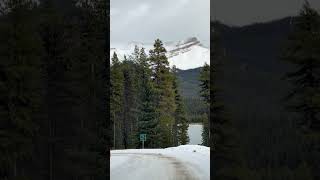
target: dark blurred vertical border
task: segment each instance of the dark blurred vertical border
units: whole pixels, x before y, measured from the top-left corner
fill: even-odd
[[[106,15],[107,13],[106,22],[106,28],[107,28],[105,32],[106,32],[106,50],[105,50],[107,65],[107,102],[106,100],[107,106],[106,104],[107,110],[107,132],[109,132],[109,134],[107,136],[108,138],[106,146],[107,147],[107,151],[106,164],[107,162],[106,170],[107,174],[106,179],[109,180],[110,178],[110,158],[111,156],[110,151],[112,147],[112,134],[111,136],[112,128],[112,123],[110,117],[110,55],[111,57],[110,50],[110,0],[106,0],[107,7],[106,8]]]
[[[273,180],[277,179],[298,180],[320,180],[320,96],[319,86],[320,78],[319,72],[320,62],[320,14],[318,1],[314,0],[307,1],[296,1],[289,5],[297,3],[297,7],[281,5],[274,1],[259,8],[270,8],[267,15],[274,19],[259,19],[255,22],[226,24],[226,19],[215,19],[215,11],[219,8],[211,0],[210,75],[210,119],[211,179],[220,180],[241,180],[256,179]],[[226,9],[219,9],[219,11],[234,17],[241,10],[253,17],[259,17],[260,12],[250,11],[258,6],[248,1],[244,9],[237,8],[238,12]],[[296,8],[296,13],[289,15],[287,8]],[[270,16],[276,14],[271,11],[284,13],[284,16]],[[277,7],[271,10],[272,4]]]
[[[110,0],[105,0],[0,0],[0,180],[104,180],[109,179],[110,150],[109,91],[109,59],[110,25],[109,12]]]
[[[212,136],[213,134],[213,102],[211,97],[210,100],[210,105],[209,122],[208,120],[209,128],[209,138],[210,156],[210,179],[212,179],[214,172],[214,157],[211,155],[214,153],[213,148],[214,148],[213,146],[214,144]],[[214,11],[214,2],[212,1],[210,1],[210,32],[209,30],[210,34],[210,87],[211,89],[214,82],[213,81],[213,73],[212,64],[214,63],[213,56],[213,31],[214,33],[213,24],[214,19],[212,18],[215,12]],[[213,95],[213,92],[210,88],[210,97],[214,96]]]
[[[106,102],[105,100],[106,106],[106,111],[107,109],[106,118],[107,121],[106,126],[106,132],[105,132],[107,137],[106,146],[107,151],[106,154],[106,180],[110,180],[110,158],[111,156],[110,151],[112,147],[112,142],[111,144],[112,138],[112,133],[111,135],[112,129],[112,123],[110,117],[110,55],[110,6],[110,0],[105,0],[106,6],[106,27],[105,31],[106,41],[105,48],[106,62],[106,77],[107,93]]]

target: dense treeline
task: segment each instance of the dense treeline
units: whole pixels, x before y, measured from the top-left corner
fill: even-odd
[[[299,129],[299,134],[303,140],[302,159],[299,163],[304,168],[309,179],[319,179],[320,177],[319,169],[320,165],[320,98],[320,41],[320,16],[318,12],[310,7],[310,3],[306,2],[301,10],[300,15],[295,26],[295,31],[290,36],[286,47],[286,51],[283,54],[282,59],[290,63],[294,66],[294,70],[286,74],[286,79],[292,84],[292,88],[287,97],[288,102],[287,105],[290,111],[296,113],[295,121]]]
[[[210,116],[210,73],[210,66],[207,64],[205,64],[201,70],[199,79],[201,83],[200,84],[200,88],[201,86],[200,92],[199,92],[205,105],[205,111],[200,117],[201,122],[203,123],[202,136],[202,145],[209,146],[210,140],[210,135],[209,126],[210,120],[209,122]]]
[[[0,95],[0,179],[47,179],[51,180],[76,179],[106,179],[106,172],[107,166],[105,158],[107,154],[106,146],[108,141],[106,132],[108,111],[107,92],[109,63],[106,54],[106,32],[107,28],[106,3],[102,0],[78,1],[59,1],[43,0],[38,3],[30,0],[3,0],[0,4]]]
[[[279,62],[279,68],[272,59],[263,61],[263,57],[259,59],[247,59],[246,66],[237,62],[243,61],[236,58],[245,58],[243,53],[239,56],[230,56],[227,49],[227,57],[222,64],[220,73],[214,70],[212,71],[214,78],[212,89],[213,116],[211,120],[213,131],[213,170],[215,179],[231,179],[278,180],[319,179],[319,136],[320,132],[319,125],[319,72],[320,22],[319,13],[306,2],[298,17],[293,18],[291,26],[292,32],[283,48],[281,57],[284,61]],[[285,85],[283,76],[289,70],[285,77],[291,85]],[[286,89],[288,96],[279,96]],[[252,41],[246,47],[252,51]],[[255,28],[249,28],[248,32],[255,33]],[[260,39],[253,39],[261,44],[265,43]],[[213,46],[219,45],[214,37]],[[276,70],[268,69],[271,63]],[[265,51],[258,47],[260,55]],[[233,93],[241,97],[229,96]],[[265,67],[258,69],[260,64]],[[227,82],[226,79],[236,79]],[[244,53],[249,53],[243,48]],[[284,66],[283,62],[289,63]],[[264,44],[263,47],[270,47]],[[226,116],[226,112],[231,115]],[[276,72],[280,69],[281,73]]]
[[[154,47],[147,56],[144,48],[139,49],[136,45],[133,54],[120,60],[116,53],[114,53],[111,60],[111,93],[110,95],[111,117],[113,125],[113,146],[115,149],[132,148],[141,148],[141,143],[139,139],[139,134],[147,134],[147,139],[144,145],[147,148],[156,148],[174,146],[182,144],[187,144],[189,140],[187,132],[188,127],[188,123],[184,106],[178,87],[177,71],[175,67],[170,68],[169,63],[165,54],[166,50],[159,39],[154,42]]]
[[[178,78],[180,82],[179,85],[179,89],[181,93],[182,98],[185,105],[186,112],[187,118],[190,123],[202,123],[204,119],[205,114],[207,114],[207,109],[206,104],[200,96],[200,88],[201,90],[200,83],[200,78],[199,78],[202,67],[197,68],[185,70],[180,70],[177,72]]]
[[[212,158],[214,162],[212,165],[213,172],[211,177],[218,180],[231,179],[239,179],[240,177],[239,171],[243,171],[243,167],[241,163],[239,151],[239,144],[237,144],[237,133],[234,127],[234,119],[230,115],[228,111],[228,106],[226,106],[223,100],[223,89],[218,85],[217,81],[222,74],[222,68],[227,58],[224,53],[221,45],[221,41],[219,32],[215,28],[211,37],[213,49],[211,53],[211,56],[214,60],[211,66],[205,65],[202,72],[202,97],[206,99],[207,103],[211,102],[212,104],[210,107],[211,117],[208,117],[211,121],[208,121],[208,126],[206,136],[210,143],[210,147],[212,148]]]
[[[205,117],[207,113],[207,109],[206,105],[201,97],[194,96],[196,97],[183,97],[183,99],[185,106],[187,115],[187,119],[188,119],[190,123],[202,123],[203,121],[204,115]]]

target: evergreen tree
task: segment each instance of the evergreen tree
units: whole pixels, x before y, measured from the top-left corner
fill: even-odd
[[[0,158],[0,179],[104,179],[106,166],[105,157],[107,140],[106,135],[107,103],[107,68],[109,64],[106,54],[105,24],[106,16],[106,3],[101,0],[92,0],[80,3],[80,6],[76,7],[75,1],[60,1],[44,0],[40,1],[40,7],[34,0],[5,0],[0,3],[1,12],[0,21],[1,40],[0,45],[0,55],[1,59],[0,66],[0,122],[1,126],[0,133],[1,138],[0,152],[6,155]]]
[[[36,31],[35,15],[33,11],[35,4],[29,1],[19,1],[8,0],[1,2],[4,9],[1,17],[0,31],[1,35],[0,40],[0,108],[0,151],[1,155],[0,162],[0,179],[15,179],[26,178],[27,174],[22,173],[30,169],[24,165],[33,163],[31,160],[34,156],[34,142],[35,138],[38,134],[39,127],[40,109],[43,96],[41,83],[42,79],[41,70],[41,52],[40,39]]]
[[[105,74],[107,73],[106,68],[107,61],[102,61],[105,57],[104,45],[105,43],[104,34],[104,24],[103,19],[104,9],[103,5],[98,5],[104,1],[86,1],[79,4],[78,8],[72,12],[76,4],[67,4],[72,7],[68,8],[71,12],[66,12],[65,20],[68,24],[65,29],[66,36],[70,43],[67,53],[65,57],[69,62],[69,67],[66,73],[69,82],[65,89],[70,92],[72,92],[69,98],[72,103],[68,108],[71,115],[70,126],[65,134],[64,139],[68,145],[63,151],[66,155],[64,173],[66,173],[65,177],[74,178],[83,178],[87,177],[99,179],[105,177],[104,167],[107,167],[104,160],[105,154],[105,145],[103,130],[106,124],[106,110],[102,107],[106,107],[106,90],[105,86],[107,78]],[[74,166],[75,162],[78,166]],[[73,20],[78,19],[78,21]]]
[[[203,99],[207,104],[208,106],[210,103],[210,67],[209,65],[205,63],[205,65],[204,65],[200,74],[200,79],[201,85],[200,83],[201,90],[200,92],[201,96]]]
[[[298,123],[301,128],[302,133],[306,142],[306,152],[307,162],[313,173],[315,179],[320,179],[320,174],[317,170],[320,165],[319,161],[315,160],[315,157],[319,157],[320,131],[320,105],[319,101],[320,89],[320,45],[320,17],[318,12],[310,7],[310,4],[306,1],[295,24],[295,30],[289,38],[287,47],[283,55],[283,59],[293,65],[296,70],[287,74],[286,77],[293,87],[287,98],[290,110],[294,112],[298,115]]]
[[[143,93],[141,95],[141,104],[139,113],[138,126],[138,133],[141,134],[145,134],[147,135],[147,139],[145,143],[145,147],[150,148],[157,148],[160,146],[159,142],[161,137],[160,136],[159,137],[160,133],[159,121],[157,121],[156,116],[156,109],[154,101],[154,94],[149,77],[145,75],[145,79],[142,79],[145,83],[141,89]],[[137,137],[139,137],[138,134]]]
[[[200,75],[200,83],[201,81],[200,88],[201,86],[200,94],[204,101],[206,105],[206,111],[202,117],[203,122],[203,126],[202,139],[203,145],[209,146],[209,139],[210,135],[209,128],[209,116],[210,98],[210,66],[207,64],[205,64],[202,69]]]
[[[40,31],[44,49],[44,54],[43,59],[45,71],[45,79],[46,107],[45,112],[47,120],[43,122],[42,127],[43,131],[41,135],[44,143],[48,144],[48,149],[46,146],[42,147],[42,151],[45,150],[49,152],[43,153],[41,159],[41,168],[45,168],[41,176],[48,179],[60,179],[77,178],[82,177],[88,174],[87,167],[87,160],[89,144],[85,143],[91,140],[91,134],[87,124],[88,110],[83,110],[87,99],[83,98],[87,91],[82,82],[86,83],[86,79],[82,75],[87,73],[86,69],[87,61],[81,62],[82,58],[78,58],[78,52],[75,51],[81,49],[77,45],[80,40],[82,30],[77,26],[74,15],[66,16],[61,8],[60,10],[54,1],[47,0],[42,2],[40,10],[42,14],[41,18]],[[75,162],[79,163],[79,166],[72,166]],[[79,139],[83,140],[82,145]],[[81,169],[81,173],[76,173]]]
[[[141,52],[138,46],[136,44],[134,50],[134,51],[131,58],[135,63],[138,63],[142,61],[140,57],[141,56]]]
[[[225,108],[222,102],[221,95],[221,91],[218,87],[217,81],[221,72],[221,67],[225,58],[223,54],[218,32],[216,30],[213,34],[213,40],[212,44],[213,46],[212,57],[214,60],[213,66],[205,65],[203,68],[201,75],[201,85],[202,89],[201,94],[209,105],[211,98],[210,112],[212,115],[208,124],[209,126],[209,133],[205,134],[209,137],[210,146],[213,150],[212,156],[214,160],[213,170],[213,178],[220,180],[228,180],[239,179],[239,173],[238,169],[242,166],[239,156],[239,148],[235,144],[236,141],[235,130],[232,123],[230,118],[227,116]],[[211,69],[211,78],[210,75],[210,67]],[[214,133],[211,136],[210,132]],[[212,118],[212,125],[210,122]]]
[[[210,116],[206,113],[204,113],[199,117],[201,121],[201,122],[203,125],[202,134],[201,132],[202,140],[202,145],[207,146],[209,146],[210,141],[209,140],[209,120],[208,116]]]
[[[152,70],[153,85],[155,93],[154,101],[156,102],[156,119],[160,124],[161,133],[161,137],[160,141],[161,147],[167,147],[172,145],[172,132],[174,121],[174,116],[175,106],[173,84],[173,77],[169,67],[169,63],[166,56],[166,50],[163,46],[163,44],[158,38],[154,44],[154,49],[150,50],[150,59]]]
[[[139,53],[138,62],[138,77],[139,81],[138,82],[139,102],[140,106],[138,106],[139,110],[138,121],[138,130],[136,136],[138,143],[139,141],[139,134],[147,134],[147,140],[145,143],[145,147],[150,148],[156,148],[160,146],[158,142],[159,138],[159,123],[156,119],[156,112],[154,98],[154,91],[152,86],[151,77],[151,72],[150,63],[148,58],[145,52],[144,48],[142,48]],[[141,147],[138,144],[137,147]]]
[[[112,139],[109,133],[112,132],[110,126],[108,115],[110,111],[109,110],[109,91],[110,80],[108,75],[110,71],[109,65],[110,67],[109,57],[106,55],[110,52],[108,46],[109,42],[108,37],[109,39],[108,33],[109,25],[110,21],[108,16],[108,11],[110,8],[110,3],[106,3],[105,0],[93,0],[94,7],[92,8],[94,23],[91,27],[95,32],[93,37],[95,37],[93,41],[94,47],[95,51],[91,52],[95,55],[96,68],[95,69],[96,74],[95,89],[96,89],[94,98],[97,100],[91,102],[95,104],[95,113],[97,118],[95,122],[93,122],[94,128],[92,130],[97,137],[97,138],[94,144],[94,150],[98,155],[95,161],[97,171],[94,177],[97,179],[108,179],[110,175],[106,171],[109,165],[105,159],[106,155],[110,153],[109,149],[107,147],[112,147]]]
[[[123,144],[125,149],[129,147],[129,145],[132,145],[133,135],[136,129],[135,124],[136,124],[137,114],[137,86],[136,81],[137,83],[136,72],[136,67],[134,61],[125,59],[123,62],[123,71],[124,83],[123,88],[124,86],[123,97],[124,101],[123,102],[123,117],[122,121],[123,125],[122,131],[123,135]]]
[[[295,86],[288,96],[288,99],[296,100],[295,105],[291,107],[294,111],[301,114],[301,118],[300,122],[303,129],[307,131],[319,131],[320,123],[318,115],[320,107],[315,99],[316,99],[319,93],[319,82],[320,78],[319,74],[320,60],[319,46],[320,32],[320,18],[318,13],[310,7],[309,3],[306,2],[296,23],[296,31],[290,36],[287,49],[284,53],[283,58],[287,62],[291,63],[296,67],[295,71],[287,74],[286,78]]]
[[[124,89],[123,84],[124,79],[122,71],[122,67],[116,53],[114,53],[112,59],[112,64],[110,72],[110,112],[111,120],[113,124],[113,138],[114,136],[113,143],[114,148],[120,148],[120,144],[122,135],[120,135],[120,120],[122,119],[123,105],[123,93]]]
[[[189,126],[184,107],[181,95],[180,94],[178,88],[178,80],[176,76],[177,70],[175,66],[173,66],[173,69],[172,69],[174,77],[173,86],[173,88],[175,92],[175,102],[176,106],[175,115],[175,120],[173,128],[173,143],[175,146],[180,145],[184,145],[188,143],[189,141],[188,132],[188,128]]]

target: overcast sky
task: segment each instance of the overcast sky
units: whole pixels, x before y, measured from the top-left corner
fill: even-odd
[[[111,4],[111,26],[111,46],[120,43],[126,43],[131,41],[148,42],[153,42],[157,37],[164,41],[173,41],[182,40],[194,36],[200,39],[204,44],[208,45],[210,36],[209,32],[210,28],[210,0],[110,0]]]
[[[232,25],[244,25],[249,24],[255,22],[263,22],[281,18],[289,16],[297,15],[305,0],[211,0],[211,15],[213,19],[214,15],[219,20],[227,24]],[[309,0],[312,7],[320,10],[320,0]]]
[[[244,25],[256,22],[264,22],[289,16],[296,15],[303,4],[304,0],[210,0],[183,0],[111,0],[111,47],[120,44],[127,44],[128,42],[135,41],[149,43],[153,42],[157,37],[164,41],[175,41],[182,40],[188,37],[194,36],[199,38],[205,45],[209,46],[210,12],[211,5],[211,14],[212,20],[215,16],[219,20],[230,25]],[[320,10],[320,0],[309,0],[310,4],[315,8]]]

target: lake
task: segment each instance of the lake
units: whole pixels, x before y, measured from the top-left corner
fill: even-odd
[[[203,124],[201,123],[191,123],[190,125],[189,123],[188,134],[190,140],[188,144],[193,145],[203,144],[202,143],[202,134]]]

